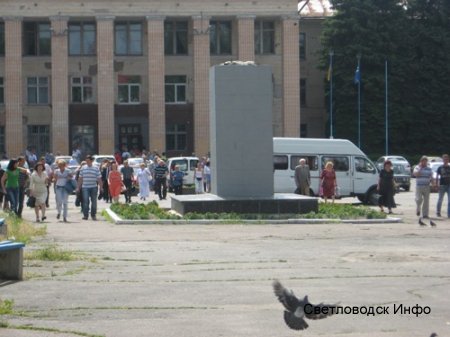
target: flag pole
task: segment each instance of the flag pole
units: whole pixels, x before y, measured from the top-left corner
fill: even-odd
[[[361,55],[362,54],[358,53],[357,57],[357,61],[358,81],[358,129],[358,148],[361,148],[361,74],[360,65]]]
[[[328,75],[330,83],[330,99],[329,103],[330,115],[330,139],[333,139],[333,59],[334,51],[330,49],[329,56],[329,71]]]
[[[388,62],[386,58],[385,63],[385,143],[385,155],[387,156],[389,152],[388,151],[388,139],[389,135],[388,128]]]

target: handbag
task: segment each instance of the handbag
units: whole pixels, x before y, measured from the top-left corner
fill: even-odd
[[[26,205],[31,208],[34,208],[35,207],[36,199],[34,196],[30,196],[27,201]]]
[[[75,190],[77,186],[77,183],[72,179],[68,179],[64,187],[66,191],[70,194],[72,194]]]

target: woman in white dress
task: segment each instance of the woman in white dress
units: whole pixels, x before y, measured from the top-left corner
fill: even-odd
[[[36,222],[40,222],[39,214],[40,210],[42,214],[42,222],[46,219],[45,213],[46,209],[46,201],[48,193],[47,189],[48,183],[48,177],[43,163],[39,162],[35,167],[30,180],[30,195],[36,198],[35,205]]]
[[[139,193],[140,199],[145,201],[148,196],[149,198],[150,191],[150,187],[151,173],[144,163],[140,163],[140,169],[138,169],[137,174],[137,180],[139,187]]]

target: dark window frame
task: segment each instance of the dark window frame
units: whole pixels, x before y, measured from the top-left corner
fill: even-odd
[[[69,22],[68,27],[68,52],[69,56],[96,56],[97,52],[97,27],[95,21],[72,21],[74,22]],[[77,32],[76,30],[73,30],[73,27],[79,27],[79,31],[80,37],[79,42],[80,46],[79,47],[80,53],[76,53],[71,51],[71,45],[72,33]],[[92,30],[88,29],[87,26],[93,26],[94,39],[93,41],[94,47],[92,52],[85,50],[85,43],[87,32],[92,32]]]
[[[232,39],[233,29],[231,20],[211,20],[209,30],[210,28],[210,54],[219,56],[220,55],[232,55]],[[229,43],[226,43],[227,48],[223,51],[224,47],[223,45],[226,41],[226,35],[223,35],[227,32],[223,28],[223,26],[228,26],[229,30]]]
[[[143,22],[139,21],[117,21],[114,25],[114,54],[117,56],[143,56],[143,43],[144,27]],[[140,25],[140,39],[139,52],[134,52],[131,50],[132,45],[132,41],[131,34],[133,30],[131,28],[132,25]],[[118,41],[117,43],[118,26],[122,26],[120,25],[125,25],[126,39],[125,44],[126,42],[126,52],[118,52]]]
[[[187,124],[171,123],[166,126],[166,150],[171,151],[183,151],[187,150],[187,141],[188,129]],[[173,141],[169,141],[169,137],[173,137]],[[180,125],[184,127],[184,129],[179,129]],[[180,143],[185,146],[182,147]],[[173,148],[171,145],[173,143]],[[184,140],[180,139],[184,138]],[[170,128],[173,127],[173,129]]]
[[[94,91],[93,78],[90,76],[72,76],[70,82],[71,80],[71,103],[80,104],[85,104],[94,103]],[[74,90],[77,89],[78,87],[80,91],[81,101],[75,101],[74,98]],[[87,98],[89,89],[90,87],[90,100]],[[74,80],[79,78],[79,82],[77,84]]]
[[[300,106],[302,107],[306,107],[307,105],[307,79],[303,78],[301,78],[300,81]]]
[[[4,22],[0,22],[0,56],[5,56],[5,27]]]
[[[33,146],[36,150],[36,153],[39,155],[45,154],[46,152],[50,152],[50,134],[51,130],[50,125],[42,125],[36,124],[38,125],[28,125],[27,132],[27,138],[28,144],[33,144]]]
[[[44,21],[25,21],[23,24],[23,50],[24,56],[51,56],[51,26],[50,22]],[[48,47],[44,45],[42,39],[46,39],[45,35],[48,35],[48,41],[49,39]],[[43,29],[43,25],[48,26],[48,29]],[[32,45],[29,44],[31,40],[34,40]]]
[[[306,33],[304,32],[300,32],[299,35],[299,56],[300,60],[305,60],[306,58]]]
[[[6,104],[5,103],[5,90],[4,81],[4,77],[0,77],[0,105]]]
[[[189,26],[187,20],[166,20],[164,23],[164,49],[165,55],[173,56],[178,55],[188,55],[188,34]],[[180,47],[183,43],[182,39],[184,39],[185,47]]]
[[[187,76],[185,75],[166,75],[165,78],[165,103],[168,104],[183,104],[187,103],[187,96],[186,98],[187,90]],[[174,97],[174,101],[169,101],[168,98],[168,90],[167,90],[169,86],[171,87],[173,86]],[[178,99],[179,93],[178,89],[183,89],[184,87],[184,100],[180,100]],[[175,80],[175,78],[184,78],[184,82],[182,81],[169,81],[171,77],[173,79]]]

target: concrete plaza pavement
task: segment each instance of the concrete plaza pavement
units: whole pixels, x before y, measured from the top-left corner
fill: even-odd
[[[397,194],[395,216],[403,217],[403,223],[383,224],[222,225],[115,225],[99,217],[99,221],[83,220],[71,197],[69,223],[57,222],[52,198],[47,221],[47,235],[26,246],[28,252],[53,244],[63,250],[73,251],[78,257],[72,262],[56,262],[26,259],[24,269],[25,281],[0,284],[0,298],[13,300],[16,314],[0,316],[0,322],[9,323],[9,328],[0,328],[0,337],[84,336],[129,337],[159,336],[164,337],[324,336],[337,337],[428,337],[432,331],[441,336],[450,336],[450,312],[448,294],[450,290],[450,219],[434,218],[438,228],[419,227],[415,213],[414,195],[414,191]],[[372,316],[360,315],[336,315],[320,321],[309,321],[310,327],[303,333],[288,329],[282,320],[283,308],[272,293],[271,282],[275,277],[299,296],[308,294],[311,302],[339,303],[343,306],[388,306],[389,314]],[[393,306],[427,306],[432,309],[429,315],[393,314]],[[431,195],[430,216],[435,214],[436,194]],[[34,212],[27,208],[24,218],[34,221]],[[99,210],[109,207],[102,200],[99,204]],[[356,199],[347,198],[339,202],[356,202]]]

